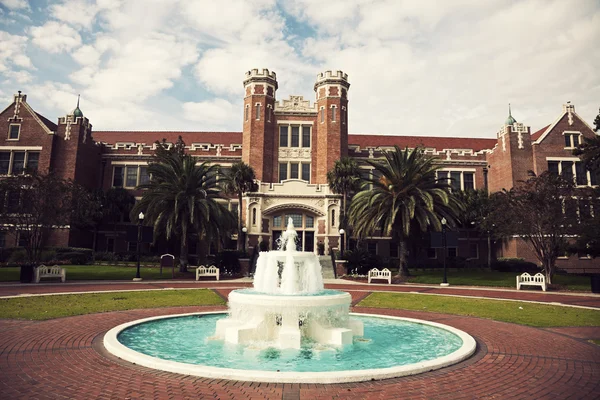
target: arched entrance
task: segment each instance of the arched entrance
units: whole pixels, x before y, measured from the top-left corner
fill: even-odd
[[[295,229],[298,234],[297,250],[302,251],[315,252],[315,235],[316,217],[315,215],[304,210],[287,210],[276,212],[270,215],[272,228],[271,231],[271,249],[277,249],[277,241],[287,226],[289,218],[292,218]]]

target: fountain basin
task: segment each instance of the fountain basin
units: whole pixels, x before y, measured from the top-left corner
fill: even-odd
[[[203,377],[245,381],[291,383],[331,383],[354,382],[413,375],[438,369],[467,359],[476,349],[475,340],[468,334],[452,327],[436,323],[411,319],[367,314],[350,314],[365,323],[365,338],[355,338],[355,345],[342,348],[328,348],[317,344],[297,350],[277,350],[261,342],[244,345],[231,345],[210,337],[214,328],[215,320],[225,316],[220,312],[153,317],[126,323],[112,329],[104,336],[104,345],[109,352],[129,362],[159,370]],[[153,324],[173,325],[169,328],[161,329]],[[425,355],[418,354],[427,348],[429,353]],[[400,357],[403,353],[407,355],[408,359]]]
[[[317,342],[328,345],[340,346],[351,345],[353,341],[353,336],[363,336],[363,323],[348,318],[350,305],[352,300],[349,293],[332,290],[323,290],[317,294],[307,295],[278,295],[261,293],[254,290],[243,289],[233,291],[228,295],[230,313],[230,317],[217,322],[215,335],[232,344],[242,344],[260,340],[271,341],[276,347],[300,349],[303,337],[309,338]]]

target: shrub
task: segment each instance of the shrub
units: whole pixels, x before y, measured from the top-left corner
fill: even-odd
[[[528,272],[530,273],[539,272],[540,268],[534,263],[528,262],[521,258],[499,258],[491,264],[491,269],[501,272],[512,272],[519,273]]]
[[[21,264],[27,261],[27,254],[25,249],[23,248],[15,248],[10,254],[7,259],[7,263],[10,265],[11,264]]]
[[[57,256],[60,260],[64,260],[69,262],[70,264],[79,265],[83,265],[87,264],[91,261],[91,257],[87,254],[83,252],[71,252],[67,253],[63,253]]]
[[[375,268],[381,269],[383,266],[383,261],[379,256],[369,253],[366,249],[362,248],[357,248],[357,249],[345,252],[345,258],[348,262],[348,269],[351,273],[361,275],[367,275],[369,270]]]
[[[229,250],[225,250],[216,254],[214,260],[214,265],[218,268],[225,273],[231,274],[235,274],[240,272],[240,265],[239,260],[240,256],[240,252],[236,251]]]
[[[57,254],[55,250],[43,250],[41,253],[40,258],[40,262],[45,263],[51,262],[57,260]]]

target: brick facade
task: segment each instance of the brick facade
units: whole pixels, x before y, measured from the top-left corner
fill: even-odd
[[[300,228],[305,236],[305,249],[317,252],[317,243],[323,242],[327,250],[339,247],[340,198],[328,191],[326,174],[340,157],[347,155],[356,159],[365,173],[369,173],[365,160],[377,159],[396,145],[402,148],[424,147],[427,154],[434,156],[441,170],[469,175],[473,180],[472,187],[492,192],[513,187],[528,177],[528,171],[540,173],[548,169],[548,162],[557,159],[575,160],[571,147],[565,146],[565,134],[590,138],[595,132],[576,114],[574,105],[566,104],[555,122],[532,134],[529,127],[510,118],[499,130],[495,138],[455,138],[348,134],[349,77],[341,71],[318,73],[314,86],[315,101],[305,100],[301,95],[282,100],[276,98],[278,86],[276,73],[265,69],[246,72],[243,82],[244,108],[241,132],[124,132],[93,131],[90,121],[85,117],[70,113],[55,124],[35,112],[27,102],[27,96],[19,93],[0,116],[0,151],[13,151],[20,148],[39,150],[39,172],[51,171],[91,188],[107,189],[113,186],[115,169],[145,167],[153,153],[155,141],[165,139],[169,143],[175,143],[181,134],[190,153],[204,161],[227,167],[240,159],[252,166],[260,183],[258,192],[245,197],[242,206],[248,246],[252,248],[264,240],[272,249],[275,234],[286,226],[277,218],[294,216],[303,222]],[[524,242],[512,241],[498,247],[495,255],[536,259]],[[479,243],[477,259],[483,264],[487,261],[487,240],[461,237],[458,254],[469,258],[473,250],[472,242]],[[51,238],[52,244],[90,246],[91,238],[82,233],[60,231]],[[598,261],[572,257],[559,260],[559,269],[600,268]],[[393,242],[383,238],[377,241],[376,252],[383,257],[394,256]],[[112,232],[100,232],[98,250],[105,249]],[[117,235],[113,250],[127,251],[127,243],[122,240],[123,235]],[[19,140],[9,140],[10,125],[20,124]],[[142,196],[130,184],[126,186],[137,196]],[[232,198],[232,209],[238,201]]]

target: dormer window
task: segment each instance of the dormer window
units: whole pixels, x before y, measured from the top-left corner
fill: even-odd
[[[8,139],[11,140],[19,140],[20,130],[21,125],[19,124],[11,124],[9,128],[9,132]]]
[[[565,148],[574,148],[580,145],[581,143],[581,133],[577,132],[566,132],[564,133],[565,141]]]

